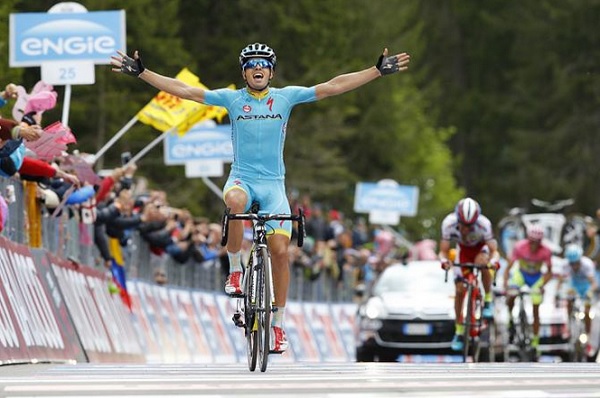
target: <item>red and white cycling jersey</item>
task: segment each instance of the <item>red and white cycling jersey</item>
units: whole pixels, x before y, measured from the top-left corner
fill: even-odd
[[[482,250],[488,241],[494,240],[493,230],[491,222],[486,216],[480,215],[475,224],[472,225],[470,231],[467,235],[462,236],[459,229],[459,222],[455,214],[451,213],[443,219],[441,229],[441,236],[442,240],[450,241],[457,244],[458,251],[457,254],[457,259],[459,263],[473,262],[478,253]]]
[[[460,244],[462,246],[477,246],[477,245],[494,239],[493,230],[491,222],[486,216],[482,215],[479,216],[475,224],[472,225],[471,230],[465,237],[461,236],[459,229],[459,223],[455,214],[451,213],[444,218],[441,229],[441,235],[442,239]]]

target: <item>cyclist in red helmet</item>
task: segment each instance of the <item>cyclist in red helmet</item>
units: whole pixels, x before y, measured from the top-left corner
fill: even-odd
[[[506,291],[508,287],[517,288],[527,285],[531,288],[531,292],[530,296],[533,307],[533,337],[531,343],[532,348],[537,350],[539,346],[539,332],[540,328],[539,307],[543,298],[543,287],[552,277],[552,250],[542,242],[545,234],[543,227],[537,224],[532,224],[527,229],[527,237],[521,240],[516,243],[512,252],[508,264],[504,272],[504,290]],[[512,318],[512,310],[514,306],[515,296],[507,296],[507,304],[509,316],[509,341],[514,340],[515,329],[514,322]],[[544,265],[546,265],[546,271],[542,270]]]
[[[283,161],[284,145],[289,118],[293,107],[297,105],[316,101],[356,89],[378,78],[407,70],[410,57],[406,52],[390,56],[385,48],[374,65],[359,71],[338,75],[330,80],[310,87],[292,86],[277,88],[270,86],[277,64],[277,58],[273,49],[264,43],[252,43],[241,49],[238,61],[246,87],[236,90],[226,88],[214,90],[189,85],[179,80],[164,76],[145,68],[137,50],[131,58],[121,51],[111,59],[112,70],[139,78],[158,89],[183,99],[226,108],[232,125],[233,157],[230,174],[223,191],[224,202],[233,214],[248,211],[254,201],[258,202],[262,211],[277,214],[291,213],[285,187],[285,166]],[[281,224],[277,222],[269,223],[272,232],[268,238],[273,267],[275,306],[272,329],[274,346],[273,351],[284,352],[288,345],[283,328],[283,321],[290,277],[288,250],[292,228],[290,220]],[[226,293],[234,295],[241,294],[242,265],[240,257],[243,234],[242,221],[231,221],[227,248],[230,264],[230,273],[225,286]]]
[[[457,204],[454,211],[446,216],[442,222],[441,229],[441,236],[439,257],[442,263],[442,267],[447,270],[452,267],[452,263],[498,264],[499,260],[499,253],[497,249],[497,242],[493,234],[492,222],[481,213],[480,205],[473,199],[468,197],[460,200]],[[464,328],[462,314],[465,292],[465,287],[462,282],[465,274],[472,271],[465,268],[454,267],[455,279],[455,312],[456,316],[455,335],[451,344],[452,349],[458,351],[462,350],[464,344],[463,340]],[[493,275],[491,269],[482,269],[481,273],[485,294],[482,316],[489,319],[493,318],[493,298],[491,290]],[[456,257],[451,261],[451,247],[456,246]]]

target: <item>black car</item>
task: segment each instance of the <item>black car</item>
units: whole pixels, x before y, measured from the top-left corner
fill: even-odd
[[[454,296],[454,285],[450,278],[446,283],[439,261],[414,261],[407,264],[396,264],[385,269],[374,283],[368,295],[359,306],[357,316],[356,357],[357,362],[376,361],[386,362],[398,360],[399,356],[426,355],[457,355],[449,346],[455,331]]]

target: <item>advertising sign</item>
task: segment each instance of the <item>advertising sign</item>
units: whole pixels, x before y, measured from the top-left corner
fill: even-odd
[[[286,306],[286,315],[285,328],[290,347],[287,350],[293,350],[293,354],[297,361],[304,361],[317,362],[322,360],[320,352],[318,348],[318,343],[314,336],[311,328],[308,324],[312,321],[306,317],[301,304],[296,302],[290,303],[288,302]]]
[[[169,133],[164,141],[164,161],[166,165],[183,165],[190,161],[203,160],[221,160],[230,163],[233,159],[233,150],[231,136],[231,125],[222,125],[208,126],[200,124],[195,126],[183,136],[175,133]]]
[[[342,337],[336,327],[336,323],[329,305],[324,303],[304,303],[305,318],[310,319],[310,323],[316,343],[324,361],[343,362],[348,360]]]
[[[203,324],[205,333],[211,349],[213,353],[213,358],[216,363],[232,363],[238,361],[236,348],[235,347],[221,317],[217,302],[214,294],[196,291],[192,291],[192,298],[198,317]]]
[[[117,50],[126,50],[125,13],[122,9],[118,11],[99,11],[80,13],[16,13],[10,14],[10,36],[9,63],[10,67],[17,67],[40,66],[45,62],[54,61],[91,61],[95,64],[110,64],[110,56],[115,54]]]
[[[190,291],[182,289],[177,289],[171,288],[169,292],[182,329],[183,336],[191,353],[191,362],[196,363],[209,363],[213,361],[212,352],[202,325],[195,312]]]
[[[359,213],[382,212],[388,212],[406,216],[415,216],[417,213],[419,190],[417,186],[408,186],[400,185],[392,180],[382,180],[377,183],[362,182],[357,184],[355,194],[354,211]]]

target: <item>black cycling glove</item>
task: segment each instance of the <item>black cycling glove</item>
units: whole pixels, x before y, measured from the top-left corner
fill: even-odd
[[[138,77],[145,69],[141,58],[138,53],[138,58],[136,59],[130,57],[126,55],[123,58],[121,64],[121,72],[128,75]]]
[[[398,71],[399,67],[396,56],[392,56],[384,57],[382,53],[379,58],[377,62],[376,67],[380,72],[382,76],[394,73]]]

